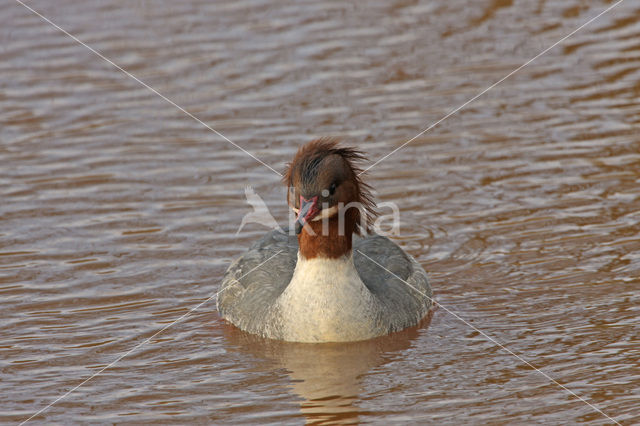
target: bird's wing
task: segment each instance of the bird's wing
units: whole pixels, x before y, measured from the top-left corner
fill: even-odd
[[[263,334],[266,320],[274,314],[275,301],[291,281],[297,260],[298,242],[296,237],[289,234],[285,227],[284,231],[275,230],[268,233],[251,247],[228,268],[224,276],[218,295],[217,302],[218,310],[222,316],[240,328],[252,333]]]
[[[390,331],[397,331],[415,323],[427,313],[432,303],[432,292],[427,278],[427,274],[418,262],[393,242],[384,236],[374,234],[363,237],[354,237],[354,262],[357,270],[362,280],[370,291],[375,295],[383,307],[383,314],[390,318],[395,318]]]

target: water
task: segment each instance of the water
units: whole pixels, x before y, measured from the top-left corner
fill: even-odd
[[[351,344],[301,345],[260,340],[235,329],[219,318],[213,298],[225,268],[267,229],[250,223],[236,236],[243,215],[251,210],[244,198],[244,186],[251,185],[283,223],[288,215],[279,176],[12,0],[0,1],[0,311],[0,422],[12,424],[25,420],[163,328],[170,326],[39,415],[32,423],[353,423],[606,423],[611,421],[469,327],[480,329],[622,424],[640,423],[640,342],[638,325],[640,292],[640,119],[640,4],[627,1],[368,171],[378,200],[399,203],[402,220],[399,244],[425,265],[440,307],[421,326],[385,338]],[[579,0],[331,3],[245,1],[228,3],[147,1],[121,3],[32,1],[28,4],[280,172],[300,144],[319,136],[335,135],[365,151],[373,163],[612,4]],[[173,322],[203,301],[202,307],[178,323]]]

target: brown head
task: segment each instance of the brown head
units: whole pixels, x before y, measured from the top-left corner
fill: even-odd
[[[351,251],[352,245],[352,234],[356,232],[361,233],[369,228],[368,221],[374,213],[375,205],[370,193],[370,187],[359,178],[361,170],[356,164],[365,158],[360,152],[352,148],[339,146],[338,142],[332,139],[322,138],[308,143],[300,148],[285,173],[284,180],[289,188],[287,199],[288,203],[297,215],[295,226],[298,237],[301,255],[306,258],[321,257],[337,258]]]

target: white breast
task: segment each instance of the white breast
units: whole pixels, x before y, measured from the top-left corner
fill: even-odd
[[[278,309],[286,340],[305,342],[351,341],[367,339],[387,333],[375,320],[380,310],[380,305],[361,280],[354,265],[352,254],[336,259],[319,258],[306,259],[298,255],[298,259],[292,279],[289,285],[277,300]]]

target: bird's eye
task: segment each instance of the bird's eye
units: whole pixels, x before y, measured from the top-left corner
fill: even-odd
[[[336,188],[336,184],[334,183],[332,183],[329,189],[329,192],[332,196],[335,192]]]

